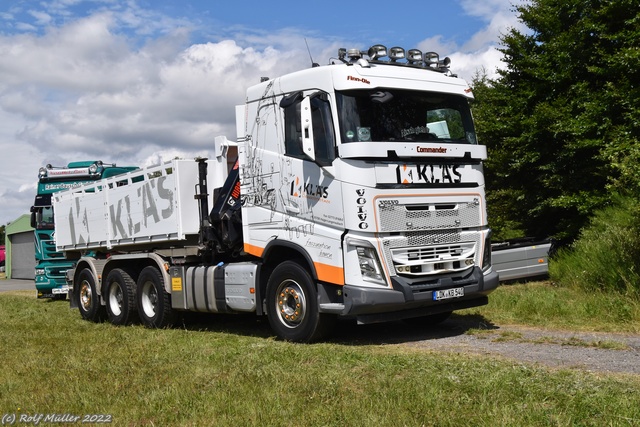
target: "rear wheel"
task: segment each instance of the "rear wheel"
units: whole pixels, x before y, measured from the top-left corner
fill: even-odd
[[[78,305],[82,318],[86,320],[97,322],[103,321],[105,317],[105,308],[100,303],[100,297],[97,292],[96,281],[90,269],[83,269],[78,276],[78,282],[79,284],[77,292]]]
[[[129,274],[121,269],[114,269],[107,275],[106,284],[106,307],[108,319],[112,324],[119,325],[125,325],[130,323],[135,320],[137,311],[135,295],[136,291],[135,283]]]
[[[278,336],[285,340],[297,342],[310,342],[319,340],[327,333],[335,320],[335,316],[319,313],[317,293],[314,283],[310,275],[302,266],[292,261],[285,261],[276,267],[270,277],[267,286],[267,314],[271,327]]]
[[[137,286],[137,300],[139,316],[145,326],[151,328],[162,328],[170,326],[174,320],[174,314],[171,307],[170,296],[165,290],[163,277],[160,271],[156,267],[150,266],[143,269],[138,279]]]

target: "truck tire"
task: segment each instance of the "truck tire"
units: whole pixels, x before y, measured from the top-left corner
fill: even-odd
[[[125,325],[129,324],[135,320],[137,312],[136,301],[136,285],[134,281],[128,273],[121,269],[114,269],[108,274],[106,279],[105,296],[107,316],[111,324],[118,325]]]
[[[77,298],[78,306],[80,313],[83,319],[95,322],[100,322],[104,320],[105,316],[105,308],[100,303],[100,297],[98,294],[95,279],[90,269],[83,269],[78,276],[78,282],[79,284],[76,298]]]
[[[285,261],[276,267],[268,280],[267,289],[267,315],[272,329],[282,339],[295,342],[311,342],[319,340],[329,331],[335,320],[335,316],[319,313],[316,287],[309,273],[298,263],[291,261]]]
[[[138,279],[137,288],[137,295],[138,313],[141,320],[144,325],[149,328],[164,328],[172,325],[174,320],[174,314],[171,307],[170,296],[165,290],[163,276],[156,267],[150,266],[143,269]]]

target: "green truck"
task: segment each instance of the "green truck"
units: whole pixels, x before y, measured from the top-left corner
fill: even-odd
[[[66,260],[63,253],[57,251],[54,239],[55,229],[52,201],[52,194],[62,190],[78,187],[85,184],[138,169],[132,166],[120,167],[113,164],[106,164],[101,161],[81,161],[79,162],[72,162],[63,167],[55,167],[49,164],[39,169],[37,193],[31,211],[31,225],[35,230],[35,256],[36,260],[35,275],[35,284],[38,298],[65,299],[67,295],[68,289],[66,282],[66,271],[74,265],[73,261]]]

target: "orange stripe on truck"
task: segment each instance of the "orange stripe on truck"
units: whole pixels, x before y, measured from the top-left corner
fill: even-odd
[[[249,254],[259,257],[262,257],[264,250],[264,248],[256,246],[246,243],[244,243],[244,251]]]
[[[318,280],[340,285],[344,285],[344,269],[340,267],[337,267],[321,263],[313,262],[317,273]]]
[[[344,285],[344,269],[340,267],[337,267],[322,263],[314,262],[314,266],[316,271],[318,280],[339,285]],[[244,243],[244,251],[247,253],[258,257],[262,257],[264,253],[264,248],[246,243]]]

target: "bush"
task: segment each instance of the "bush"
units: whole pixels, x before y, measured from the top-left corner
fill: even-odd
[[[578,239],[568,248],[559,250],[550,264],[550,278],[561,285],[579,288],[589,291],[614,291],[640,299],[640,201],[632,198],[618,198],[614,205],[597,211],[589,224],[581,233]]]

